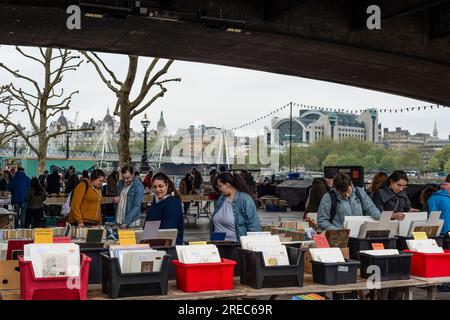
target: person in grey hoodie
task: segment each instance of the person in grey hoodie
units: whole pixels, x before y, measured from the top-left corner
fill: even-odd
[[[343,173],[338,173],[333,180],[333,189],[324,195],[320,203],[318,211],[318,225],[322,230],[339,229],[343,229],[344,220],[345,216],[370,216],[376,220],[379,220],[381,214],[379,210],[372,201],[363,188],[353,186],[350,176]],[[336,205],[333,211],[333,202]],[[335,201],[332,201],[333,197]]]

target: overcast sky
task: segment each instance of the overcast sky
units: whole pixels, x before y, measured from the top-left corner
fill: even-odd
[[[204,124],[210,126],[229,128],[251,121],[291,101],[301,104],[357,110],[370,107],[381,108],[396,108],[429,105],[431,103],[388,94],[331,83],[284,75],[206,64],[175,61],[165,78],[181,77],[182,81],[167,84],[168,91],[165,96],[150,107],[147,112],[151,121],[151,128],[155,128],[162,109],[169,132],[173,132],[178,128],[185,128],[192,124]],[[63,84],[66,93],[77,89],[81,92],[73,98],[71,110],[65,112],[70,121],[74,121],[76,112],[79,111],[78,124],[93,118],[97,120],[104,117],[108,106],[112,109],[115,105],[115,96],[100,79],[91,64],[84,63],[76,72],[69,73],[64,77]],[[407,129],[412,133],[422,132],[431,134],[436,120],[440,138],[447,138],[450,134],[450,109],[440,109],[397,114],[380,114],[380,120],[383,128],[387,127],[393,129],[398,126]],[[41,82],[43,78],[42,66],[21,57],[14,47],[0,45],[0,58],[1,62]],[[127,56],[110,54],[100,54],[109,67],[116,72],[119,79],[123,79],[126,75],[128,60]],[[147,58],[140,58],[138,84],[140,86],[143,74],[151,60]],[[0,69],[0,84],[6,84],[14,80],[6,71]],[[140,121],[143,115],[133,120],[132,127],[136,130],[141,130]],[[17,114],[17,121],[27,126],[28,122],[24,114]],[[261,128],[270,124],[270,120],[264,120],[257,123],[253,128]],[[34,48],[24,48],[27,53],[38,56],[38,50]],[[285,109],[278,117],[289,116],[289,110]]]

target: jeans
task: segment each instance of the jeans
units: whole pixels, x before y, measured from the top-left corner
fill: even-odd
[[[39,228],[44,227],[43,221],[43,208],[32,209],[28,208],[26,213],[26,217],[25,222],[26,220],[26,226],[24,227],[29,228],[31,224],[31,228]]]
[[[15,203],[14,206],[16,213],[15,224],[15,228],[24,228],[26,223],[26,212],[27,204],[25,203]],[[20,219],[20,223],[19,221]]]
[[[184,215],[187,215],[189,211],[189,208],[191,203],[189,202],[183,202],[183,207]]]

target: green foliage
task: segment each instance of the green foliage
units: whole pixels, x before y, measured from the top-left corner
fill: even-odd
[[[433,156],[429,163],[429,170],[434,171],[450,171],[450,145],[446,145],[439,151]]]
[[[310,146],[306,146],[292,145],[292,165],[294,168],[300,166],[305,166],[307,170],[322,171],[324,166],[331,165],[363,165],[366,171],[392,171],[396,169],[413,170],[422,170],[422,159],[420,151],[416,149],[407,149],[399,151],[385,148],[380,145],[376,145],[370,142],[362,141],[353,138],[349,138],[336,143],[330,139],[321,140]],[[285,151],[280,154],[280,165],[285,168],[289,168],[289,146]]]

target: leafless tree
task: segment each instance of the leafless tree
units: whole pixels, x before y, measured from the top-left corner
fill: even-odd
[[[47,155],[47,148],[49,140],[70,131],[84,131],[87,129],[75,129],[64,127],[60,128],[54,133],[48,134],[48,125],[52,118],[61,112],[69,109],[72,98],[78,91],[65,94],[63,88],[58,89],[62,83],[64,74],[70,71],[75,71],[83,61],[80,57],[75,55],[69,50],[64,49],[38,48],[40,54],[33,55],[24,51],[21,47],[16,47],[17,52],[31,62],[39,64],[42,68],[43,75],[26,76],[22,71],[9,67],[0,61],[0,68],[15,77],[16,81],[4,87],[5,91],[11,99],[0,101],[0,124],[16,132],[37,156],[38,160],[38,172],[44,172]],[[26,113],[31,127],[31,134],[14,120],[16,113]],[[34,145],[32,141],[37,135],[38,145]],[[41,84],[38,80],[41,76],[43,80]]]
[[[132,119],[143,112],[166,93],[167,89],[164,84],[175,81],[181,81],[181,78],[165,79],[161,79],[168,71],[174,60],[168,60],[160,70],[154,71],[160,58],[154,58],[148,66],[142,81],[139,92],[136,98],[132,99],[130,94],[135,84],[136,76],[138,69],[139,56],[128,56],[128,69],[127,74],[124,80],[119,80],[115,74],[95,52],[80,52],[88,59],[88,63],[92,63],[101,79],[112,92],[117,96],[117,100],[113,115],[120,116],[120,139],[118,144],[119,156],[119,166],[131,164],[131,158],[129,145],[130,137],[130,124]],[[146,97],[153,88],[157,88],[158,92],[148,99]]]
[[[2,147],[7,144],[10,140],[17,136],[17,134],[15,130],[11,129],[11,127],[9,126],[1,125],[0,134],[0,147]],[[0,89],[0,103],[6,103],[12,99],[9,95],[6,94],[6,92],[7,86],[1,86]]]

